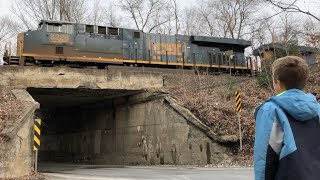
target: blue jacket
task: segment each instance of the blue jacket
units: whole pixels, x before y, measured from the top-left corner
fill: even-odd
[[[305,94],[302,90],[292,89],[287,91],[282,95],[273,97],[257,108],[255,112],[256,126],[255,133],[254,156],[254,166],[255,180],[320,180],[320,106],[315,97],[311,94]]]

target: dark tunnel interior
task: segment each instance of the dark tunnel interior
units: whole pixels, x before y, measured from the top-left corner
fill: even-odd
[[[127,90],[112,90],[90,89],[50,89],[28,88],[27,90],[35,100],[40,103],[40,108],[35,114],[42,119],[41,132],[41,144],[39,152],[39,162],[57,162],[76,163],[117,164],[118,160],[113,157],[121,156],[121,143],[117,134],[116,127],[117,112],[118,108],[115,101],[120,98],[125,99],[131,95],[139,93],[139,91]]]

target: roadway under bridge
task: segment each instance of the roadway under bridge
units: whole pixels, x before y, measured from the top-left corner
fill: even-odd
[[[236,143],[237,139],[227,140],[222,137],[218,137],[188,110],[182,107],[166,93],[162,92],[164,84],[163,73],[168,73],[165,69],[160,72],[155,72],[151,69],[113,68],[107,70],[89,69],[78,69],[62,67],[36,67],[0,66],[0,85],[12,89],[15,94],[16,98],[22,100],[30,99],[40,103],[40,108],[33,113],[42,119],[41,134],[41,146],[39,152],[39,162],[82,163],[112,165],[157,165],[161,164],[182,165],[217,164],[226,158],[225,149],[221,144],[232,141]],[[32,123],[26,123],[24,127],[27,131],[31,131],[26,139],[33,139]],[[24,148],[27,154],[32,154],[32,144],[28,143],[30,147]],[[25,163],[25,167],[19,168],[30,168],[32,159],[29,163]],[[11,171],[9,166],[6,171]],[[26,156],[27,159],[33,156]]]

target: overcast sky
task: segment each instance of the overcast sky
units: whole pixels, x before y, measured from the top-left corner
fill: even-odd
[[[12,1],[6,0],[0,0],[0,16],[7,14],[11,13],[10,12],[10,9],[9,11],[10,7],[10,2]]]
[[[11,13],[11,2],[15,0],[0,0],[0,16],[9,15],[10,17]],[[178,0],[180,5],[181,6],[186,7],[184,6],[189,6],[187,5],[191,3],[190,2],[196,1],[194,0]],[[117,2],[117,0],[112,0],[115,2]]]

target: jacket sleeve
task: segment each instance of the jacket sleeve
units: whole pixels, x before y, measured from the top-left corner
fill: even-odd
[[[254,166],[255,180],[274,180],[279,166],[279,156],[281,149],[283,145],[283,130],[280,123],[277,119],[275,108],[272,104],[266,103],[257,109],[255,114],[256,124],[255,133],[254,156]]]

